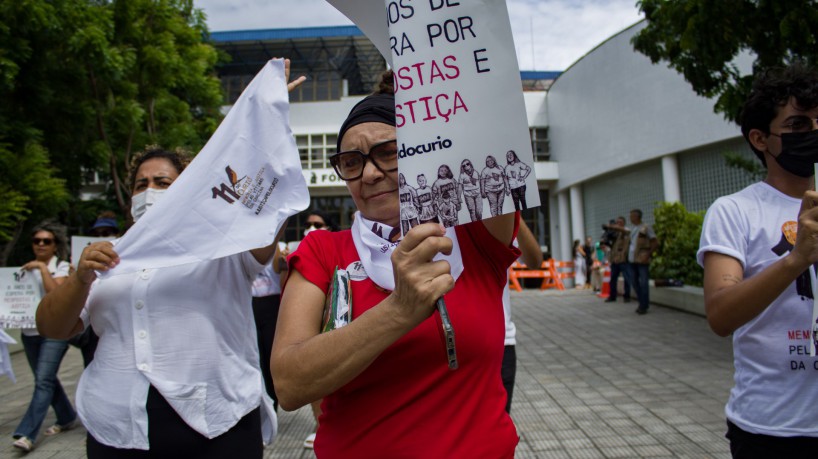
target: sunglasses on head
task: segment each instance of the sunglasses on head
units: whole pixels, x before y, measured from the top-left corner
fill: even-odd
[[[320,229],[324,227],[325,225],[324,223],[320,222],[311,222],[309,221],[305,223],[307,227],[313,226],[315,229]]]
[[[53,244],[54,243],[54,239],[50,238],[32,238],[32,244],[35,245],[40,245],[40,244],[48,246]]]

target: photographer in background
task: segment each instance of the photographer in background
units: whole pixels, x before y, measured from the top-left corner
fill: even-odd
[[[620,215],[613,224],[603,226],[607,233],[612,233],[614,237],[611,247],[610,258],[611,266],[610,295],[604,302],[615,302],[617,297],[619,273],[622,273],[624,277],[624,283],[623,302],[630,302],[630,295],[632,274],[628,259],[628,255],[630,243],[630,229],[625,227],[625,218]]]

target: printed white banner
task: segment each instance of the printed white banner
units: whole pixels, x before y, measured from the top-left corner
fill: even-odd
[[[85,247],[93,243],[103,241],[112,241],[117,238],[111,237],[97,237],[75,236],[71,236],[71,264],[76,269],[83,251]]]
[[[43,295],[40,279],[32,271],[28,271],[18,268],[0,268],[0,291],[2,291],[2,302],[0,302],[0,328],[36,328],[35,316],[38,305]]]
[[[101,276],[122,274],[145,268],[159,268],[218,258],[270,245],[286,219],[309,206],[309,196],[289,122],[289,105],[283,60],[270,60],[249,85],[205,146],[159,201],[116,243],[115,248],[121,259],[119,266]]]
[[[362,15],[356,9],[366,3],[371,10],[379,8],[386,15],[378,21],[388,24],[389,50],[395,74],[397,139],[400,178],[401,224],[403,232],[417,223],[436,219],[448,227],[539,205],[539,194],[533,168],[533,158],[520,77],[505,0],[463,0],[385,1],[385,11],[378,0],[359,0],[342,5],[339,0],[329,0],[352,20]],[[377,25],[357,23],[363,31],[380,30]]]

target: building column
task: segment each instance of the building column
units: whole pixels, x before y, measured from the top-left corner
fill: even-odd
[[[570,195],[572,240],[569,247],[573,247],[573,240],[580,240],[581,243],[584,243],[585,237],[584,207],[582,191],[579,185],[570,187]]]
[[[558,199],[559,221],[559,242],[558,247],[555,245],[552,257],[558,260],[571,260],[570,218],[570,212],[568,194],[564,191],[562,191],[557,194]]]
[[[663,182],[664,200],[667,202],[680,202],[681,200],[680,181],[677,154],[663,156],[661,161]]]

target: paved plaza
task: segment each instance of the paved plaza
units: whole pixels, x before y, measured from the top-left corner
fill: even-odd
[[[646,316],[634,314],[635,303],[605,303],[587,291],[527,291],[512,294],[513,316],[518,332],[517,341],[518,368],[511,414],[521,436],[516,458],[729,458],[729,446],[723,435],[726,429],[723,409],[732,381],[731,340],[718,337],[710,331],[705,318],[654,305]],[[33,377],[20,351],[12,356],[17,385],[4,378],[0,379],[0,458],[15,458],[24,456],[13,448],[11,434],[25,411],[31,394]],[[266,449],[264,458],[312,458],[313,452],[302,449],[302,442],[314,426],[308,406],[291,413],[279,411],[279,436],[275,444]],[[78,428],[53,437],[40,436],[35,449],[27,458],[75,459],[84,457],[85,429]],[[71,347],[62,365],[60,378],[73,398],[82,365],[79,351]],[[52,410],[43,426],[52,425],[55,419]]]

